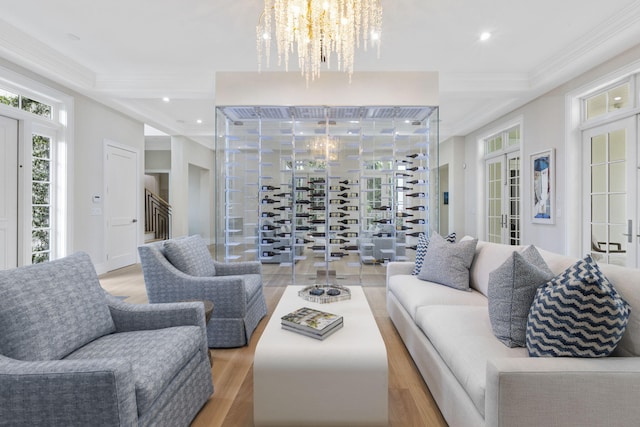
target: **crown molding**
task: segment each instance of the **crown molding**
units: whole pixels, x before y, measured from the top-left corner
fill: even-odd
[[[95,73],[89,69],[65,56],[35,38],[28,35],[7,22],[0,19],[0,51],[3,57],[22,67],[36,72],[49,79],[74,89],[92,89],[95,85]]]
[[[530,89],[529,75],[526,73],[476,73],[454,72],[440,73],[440,93],[463,93],[467,94],[480,93],[513,92],[525,91]]]
[[[197,99],[210,98],[214,95],[215,83],[215,73],[189,72],[189,79],[184,79],[184,74],[172,73],[154,73],[118,75],[97,74],[95,90],[126,98],[155,98],[166,96],[188,99]]]

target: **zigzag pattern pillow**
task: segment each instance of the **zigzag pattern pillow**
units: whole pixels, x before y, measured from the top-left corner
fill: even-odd
[[[591,258],[587,256],[538,289],[527,320],[526,344],[530,357],[604,357],[611,354],[622,337],[629,319],[630,305],[621,297]]]
[[[411,274],[414,275],[418,275],[422,267],[424,260],[425,255],[426,255],[429,243],[429,240],[424,233],[421,233],[418,238],[417,249],[416,247],[415,265],[414,269]],[[457,233],[453,232],[446,236],[445,240],[451,243],[456,243],[456,234]]]

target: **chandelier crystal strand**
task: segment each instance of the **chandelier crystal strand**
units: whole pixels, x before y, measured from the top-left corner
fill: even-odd
[[[288,71],[289,56],[297,53],[299,69],[308,82],[319,77],[323,62],[331,69],[332,55],[336,54],[337,69],[348,73],[350,81],[354,70],[355,51],[361,44],[365,51],[371,46],[376,45],[378,58],[380,54],[380,40],[382,17],[382,11],[380,0],[265,0],[264,10],[257,27],[257,38],[258,66],[261,70],[263,53],[269,68],[272,35],[275,39],[278,57],[278,66],[285,65],[285,70]]]

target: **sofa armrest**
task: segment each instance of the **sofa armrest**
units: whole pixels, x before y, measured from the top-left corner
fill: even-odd
[[[387,263],[386,277],[387,285],[390,277],[396,275],[410,275],[415,267],[415,263],[408,261],[396,261]]]
[[[208,352],[204,306],[202,302],[188,302],[172,303],[150,304],[133,304],[124,302],[112,296],[107,294],[107,300],[112,317],[116,328],[116,332],[122,332],[142,330],[152,330],[180,326],[197,326],[201,329],[201,333],[203,338],[203,349],[205,356]]]
[[[242,275],[247,274],[261,274],[261,262],[257,261],[233,262],[225,263],[214,261],[215,268],[216,272],[216,276]]]
[[[36,361],[38,362],[20,361],[0,356],[0,424],[4,425],[3,421],[18,426],[32,426],[49,424],[73,426],[87,425],[100,426],[132,426],[138,423],[134,381],[129,363],[121,359],[72,360]]]
[[[598,426],[602,425],[635,426],[640,418],[640,358],[627,358],[610,357],[595,359],[559,358],[532,358],[498,359],[488,361],[487,368],[485,411],[486,426],[508,427],[515,426],[522,427],[547,425],[562,426]]]

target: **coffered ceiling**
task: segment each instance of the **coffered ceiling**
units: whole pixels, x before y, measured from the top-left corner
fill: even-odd
[[[257,71],[255,28],[263,6],[262,0],[113,0],[109,1],[47,0],[0,0],[0,56],[127,113],[167,133],[185,135],[208,145],[213,141],[215,125],[215,74],[220,71]],[[440,101],[441,139],[454,135],[464,135],[606,60],[637,44],[640,39],[640,0],[407,0],[401,1],[381,0],[384,8],[381,54],[379,60],[373,52],[358,52],[355,62],[355,71],[438,71],[440,75]],[[484,43],[478,40],[483,31],[491,31],[492,37]],[[284,69],[273,64],[269,70],[280,71]],[[163,102],[161,97],[169,97],[171,102]]]

